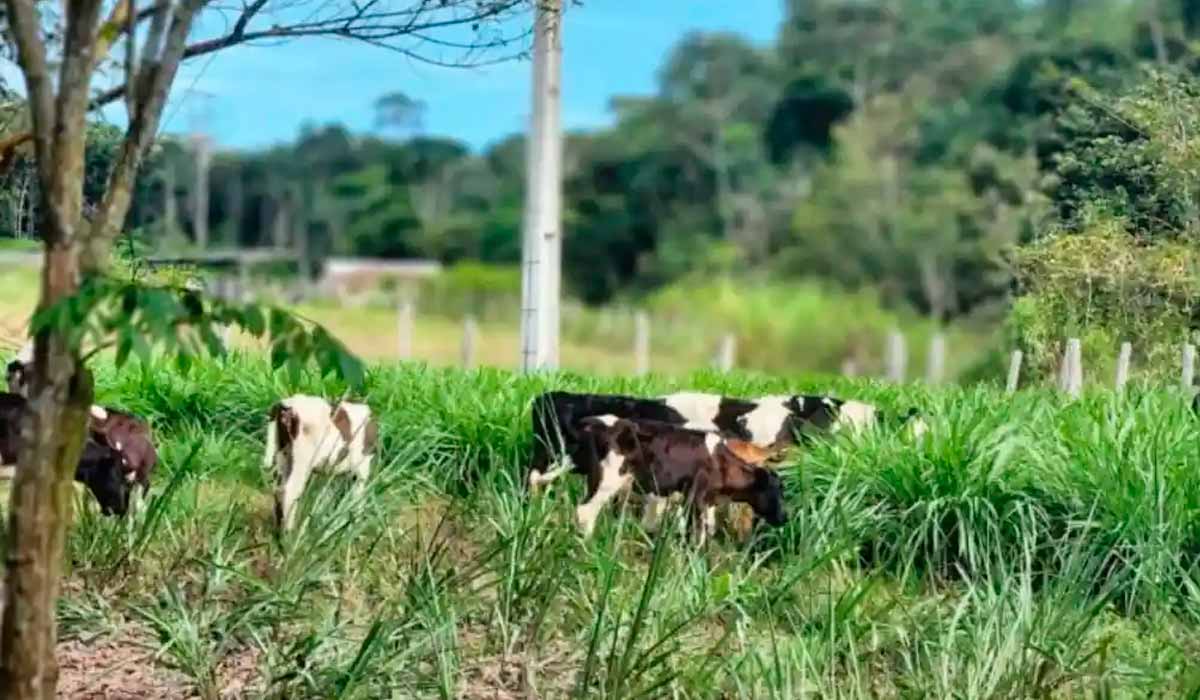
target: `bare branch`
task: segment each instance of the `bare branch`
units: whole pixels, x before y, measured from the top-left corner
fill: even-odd
[[[111,242],[117,234],[128,211],[133,183],[139,166],[156,132],[167,95],[185,51],[187,37],[196,14],[206,0],[186,0],[175,12],[158,61],[144,60],[142,70],[138,77],[137,101],[118,157],[109,177],[105,195],[95,215],[80,265],[85,272],[103,269]]]
[[[45,45],[40,35],[40,18],[32,0],[6,0],[6,7],[18,53],[18,61],[24,75],[31,115],[32,127],[30,134],[10,138],[9,151],[30,138],[34,139],[36,156],[39,161],[49,162],[52,156],[53,132],[55,120],[54,94],[50,71],[47,62]],[[50,186],[49,180],[41,180],[44,172],[39,168],[40,185],[47,191]]]
[[[45,198],[49,215],[57,218],[57,225],[48,227],[45,235],[55,232],[59,235],[72,236],[78,222],[82,205],[82,178],[89,87],[94,66],[97,45],[96,32],[99,20],[100,0],[69,0],[68,5],[67,20],[55,112],[55,136],[52,148],[52,159],[48,161],[39,158],[37,164],[40,171],[48,171],[45,176],[52,185]]]
[[[127,20],[125,28],[125,57],[124,65],[125,79],[127,83],[134,80],[138,72],[137,63],[136,18],[136,0],[127,0],[130,10],[127,14]],[[135,98],[135,91],[130,91],[126,96],[126,102],[127,116],[131,117],[136,107]]]
[[[362,42],[398,53],[415,61],[441,67],[475,67],[509,60],[525,53],[530,31],[523,23],[520,29],[509,34],[482,32],[481,26],[499,23],[528,9],[528,0],[410,0],[403,9],[382,9],[383,0],[352,0],[327,16],[279,25],[253,27],[271,0],[251,0],[241,8],[227,33],[198,41],[184,48],[183,60],[200,57],[240,44],[285,40],[306,37],[330,37]],[[137,21],[153,20],[140,54],[142,63],[147,64],[160,54],[158,45],[170,14],[168,0],[157,0],[155,6],[136,12]],[[455,27],[470,28],[476,35],[476,40],[459,42],[432,38],[433,32]],[[90,109],[97,109],[125,97],[127,84],[105,90],[92,98]],[[448,58],[422,51],[422,47],[437,47],[462,52],[457,58]],[[0,164],[8,152],[7,142],[0,142]],[[483,54],[497,51],[502,54],[483,58]],[[9,3],[30,2],[26,0],[4,0]],[[143,101],[141,96],[133,95],[134,103]]]

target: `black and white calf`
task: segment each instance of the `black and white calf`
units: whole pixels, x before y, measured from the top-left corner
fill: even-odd
[[[294,395],[275,404],[269,411],[264,466],[269,469],[273,466],[277,477],[275,501],[275,522],[287,531],[295,525],[295,508],[313,471],[323,470],[354,475],[356,493],[361,495],[369,475],[378,433],[377,424],[367,404],[343,401],[332,407],[324,398],[307,395]]]
[[[683,495],[702,542],[713,530],[715,508],[722,503],[739,502],[748,504],[758,516],[777,527],[787,521],[779,477],[774,471],[742,459],[728,441],[711,431],[690,429],[659,421],[619,419],[611,415],[583,418],[579,424],[582,449],[589,452],[588,497],[576,510],[577,521],[585,537],[593,532],[597,515],[616,494],[632,488],[663,501],[674,495]]]

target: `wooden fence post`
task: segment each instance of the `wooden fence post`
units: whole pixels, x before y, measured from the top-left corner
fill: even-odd
[[[903,336],[898,330],[894,330],[888,334],[886,359],[887,377],[890,381],[899,383],[904,381],[906,370],[906,350]]]
[[[1123,390],[1128,381],[1131,361],[1132,347],[1130,342],[1123,342],[1120,347],[1120,350],[1117,362],[1114,386],[1117,391]]]
[[[841,369],[842,375],[848,377],[856,377],[858,374],[858,369],[856,361],[852,358],[847,358],[842,362]]]
[[[1071,385],[1073,397],[1077,397],[1081,394],[1083,386],[1083,370],[1081,341],[1078,339],[1074,339],[1074,343],[1070,345],[1072,352],[1072,374]]]
[[[1181,371],[1181,385],[1185,390],[1189,390],[1193,387],[1194,381],[1195,363],[1196,347],[1190,343],[1185,343],[1183,347],[1181,361],[1182,366]]]
[[[635,333],[634,348],[635,372],[638,376],[648,374],[650,365],[650,324],[648,316],[644,311],[638,311],[635,316]]]
[[[732,334],[726,334],[722,339],[718,355],[717,367],[722,371],[729,372],[734,368],[736,360],[736,337]]]
[[[1082,373],[1081,344],[1079,338],[1069,338],[1064,351],[1060,373],[1060,389],[1072,398],[1079,398],[1082,388]]]
[[[926,369],[927,377],[927,381],[931,384],[939,384],[944,380],[945,367],[946,347],[944,335],[940,332],[935,334],[931,337],[927,360],[927,365]]]
[[[462,366],[466,369],[470,369],[474,367],[475,363],[475,352],[478,329],[476,321],[473,316],[468,315],[464,318],[463,325],[463,335],[461,349]]]
[[[1023,355],[1020,349],[1012,351],[1007,378],[1006,389],[1007,393],[1011,394],[1017,391],[1019,384],[1020,373]]]
[[[397,323],[398,355],[400,360],[407,360],[412,358],[413,352],[414,323],[415,317],[414,305],[411,299],[403,298],[398,306]]]

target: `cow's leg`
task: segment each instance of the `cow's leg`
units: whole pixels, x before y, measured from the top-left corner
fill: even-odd
[[[302,495],[309,475],[310,470],[296,464],[291,473],[286,477],[279,496],[280,503],[279,509],[282,514],[283,530],[290,530],[294,527],[298,502]]]
[[[141,484],[133,483],[128,487],[130,488],[128,511],[129,515],[134,516],[140,512],[143,504],[143,490],[140,485]]]
[[[553,469],[545,472],[535,469],[530,471],[529,475],[528,484],[530,492],[535,494],[540,492],[542,486],[547,485],[556,480],[563,475],[571,471],[575,467],[572,463],[568,461],[568,458],[562,457],[557,466]]]
[[[650,533],[655,533],[658,531],[661,521],[663,515],[666,511],[670,502],[669,498],[661,497],[651,493],[645,494],[642,518],[642,525],[645,530]]]
[[[295,523],[295,510],[299,500],[302,495],[310,475],[314,468],[317,456],[315,450],[305,449],[296,449],[298,445],[294,444],[290,462],[282,473],[282,482],[277,498],[277,512],[281,517],[284,530],[291,530]]]
[[[596,517],[606,504],[619,492],[629,487],[633,475],[622,475],[621,471],[624,461],[624,457],[611,454],[600,463],[600,471],[599,478],[595,480],[595,486],[586,502],[577,507],[576,514],[578,523],[585,537],[590,537],[594,529]]]
[[[692,487],[688,495],[686,505],[687,519],[692,529],[693,534],[697,537],[699,546],[702,547],[706,544],[710,523],[715,520],[715,504],[711,502],[709,478],[707,474],[702,471],[693,480]]]

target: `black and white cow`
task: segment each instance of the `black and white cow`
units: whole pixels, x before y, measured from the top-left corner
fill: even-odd
[[[879,414],[875,406],[857,401],[810,395],[771,395],[749,400],[699,392],[681,392],[654,398],[643,398],[619,395],[583,394],[556,391],[544,393],[534,399],[531,412],[534,438],[534,452],[527,479],[531,492],[569,472],[587,474],[591,467],[580,462],[578,424],[583,418],[605,415],[634,420],[650,420],[693,429],[710,431],[749,442],[764,449],[777,449],[793,442],[797,433],[803,438],[817,432],[865,429],[877,423]],[[912,410],[905,418],[914,434],[925,432],[924,421]],[[569,458],[571,464],[561,464],[563,457]]]

